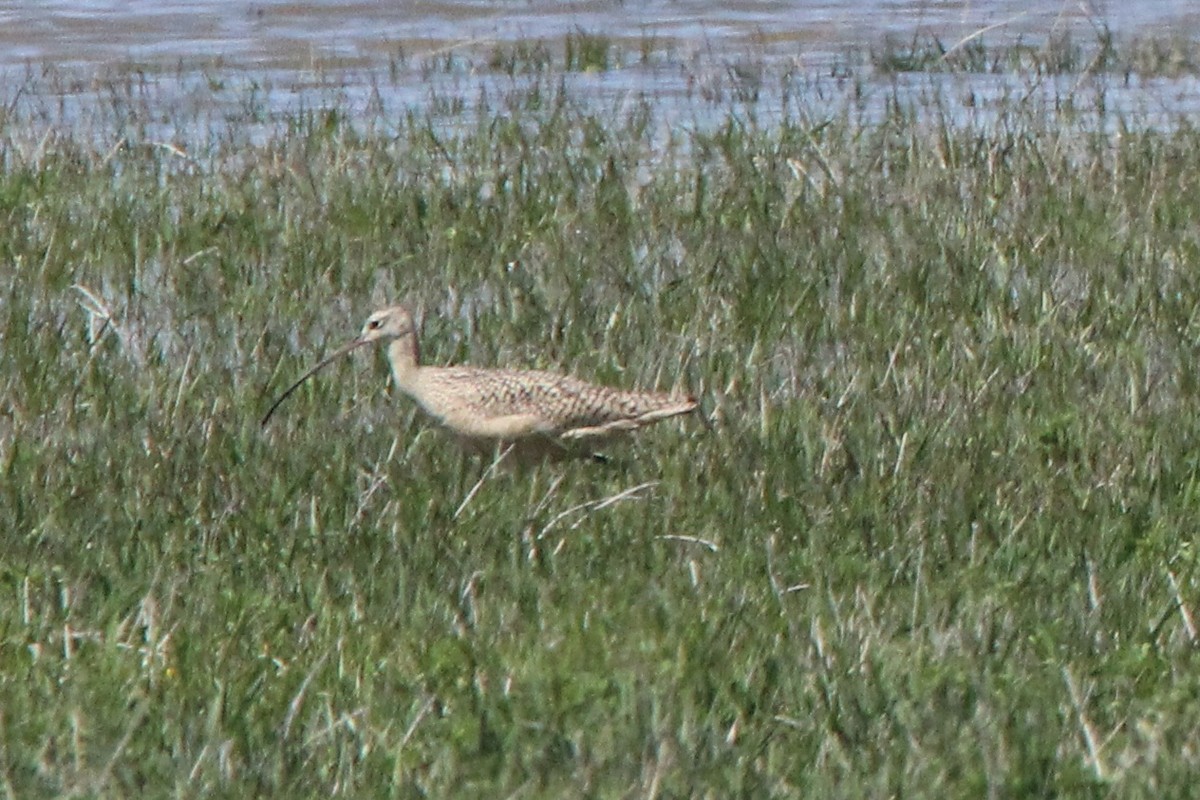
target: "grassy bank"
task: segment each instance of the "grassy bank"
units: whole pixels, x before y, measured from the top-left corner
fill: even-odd
[[[350,796],[929,796],[1186,793],[1196,766],[1197,439],[1195,356],[1200,323],[1200,133],[1187,123],[1159,133],[1107,115],[1084,96],[1062,113],[1015,101],[982,124],[896,102],[870,124],[852,110],[757,129],[737,114],[705,133],[664,135],[652,106],[621,116],[590,112],[545,85],[451,135],[420,115],[298,113],[255,141],[227,129],[164,141],[127,116],[82,131],[11,115],[0,132],[0,783],[7,795]],[[387,390],[383,362],[362,354],[310,382],[263,431],[256,422],[275,393],[382,304],[408,300],[423,314],[426,360],[556,368],[619,385],[687,389],[702,398],[703,416],[647,432],[610,468],[569,464],[491,477],[461,506],[479,472]]]

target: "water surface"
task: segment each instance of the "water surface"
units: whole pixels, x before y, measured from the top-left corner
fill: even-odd
[[[989,2],[912,0],[765,0],[733,3],[702,0],[649,0],[645,2],[527,0],[387,3],[340,0],[321,2],[178,2],[166,4],[141,0],[59,0],[41,3],[7,0],[0,2],[0,67],[37,63],[91,67],[126,62],[167,65],[197,65],[215,61],[244,68],[301,69],[328,62],[362,66],[379,65],[401,52],[417,56],[453,48],[477,49],[528,38],[558,39],[578,29],[632,43],[650,36],[659,44],[734,54],[750,46],[818,58],[854,45],[870,44],[887,35],[929,30],[949,41],[986,29],[991,37],[1042,37],[1058,31],[1090,36],[1099,25],[1125,35],[1200,29],[1200,5],[1190,0],[1139,0],[1135,2],[993,0]]]
[[[610,107],[651,97],[676,116],[704,117],[704,105],[723,115],[731,102],[754,102],[767,119],[781,112],[788,91],[819,98],[837,93],[838,62],[888,40],[933,40],[945,47],[980,39],[992,47],[1019,42],[1036,44],[1062,37],[1093,44],[1109,32],[1120,38],[1185,36],[1200,30],[1200,4],[1191,0],[1083,1],[781,0],[730,3],[701,0],[650,0],[638,3],[597,0],[366,2],[362,0],[155,3],[142,0],[61,0],[39,3],[0,0],[0,77],[26,94],[46,93],[46,84],[30,77],[54,75],[52,94],[68,117],[75,105],[111,101],[115,76],[137,75],[143,91],[153,91],[166,120],[188,117],[191,104],[209,102],[225,88],[231,104],[243,103],[246,85],[271,113],[334,105],[355,111],[383,101],[389,108],[428,107],[433,96],[475,100],[482,92],[497,98],[521,83],[496,66],[496,56],[520,42],[545,41],[560,63],[565,39],[582,34],[605,37],[612,56],[601,70],[570,70],[563,78],[572,93]],[[1112,100],[1117,110],[1144,107],[1163,119],[1194,111],[1197,84],[1191,75],[1114,82]],[[1014,91],[1013,81],[981,73],[966,90],[950,89],[976,103]],[[1051,79],[1052,92],[1072,88],[1073,79]],[[886,80],[903,88],[914,80],[892,74]],[[236,107],[214,115],[233,117]]]

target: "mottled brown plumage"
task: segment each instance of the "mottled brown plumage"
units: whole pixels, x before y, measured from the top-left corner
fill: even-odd
[[[420,366],[417,333],[410,313],[400,305],[377,311],[369,317],[359,337],[320,362],[287,390],[263,417],[264,425],[278,406],[302,382],[331,361],[373,341],[385,343],[396,388],[413,398],[427,414],[454,433],[464,445],[479,451],[511,446],[518,458],[590,455],[597,441],[670,417],[691,411],[697,406],[694,398],[614,389],[545,371]]]

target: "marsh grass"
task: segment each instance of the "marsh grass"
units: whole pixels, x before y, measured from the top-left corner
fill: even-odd
[[[488,69],[511,76],[547,73],[551,71],[601,73],[619,66],[625,50],[606,35],[577,28],[566,34],[559,43],[543,40],[522,40],[498,43],[492,46],[486,62]],[[648,35],[640,40],[637,50],[645,64],[657,49],[653,37]]]
[[[615,54],[614,44],[608,36],[579,29],[564,38],[564,69],[568,71],[591,72],[605,72],[614,65],[613,58]]]
[[[1040,40],[990,41],[984,30],[953,42],[935,34],[917,31],[907,36],[889,36],[867,53],[866,60],[877,74],[890,75],[915,72],[1030,75],[1043,76],[1109,73],[1144,79],[1192,77],[1200,72],[1200,58],[1195,37],[1183,32],[1119,38],[1105,25],[1095,25],[1093,37],[1087,38],[1065,32],[1052,34]],[[858,59],[848,58],[850,64]]]
[[[417,112],[364,121],[339,108],[292,114],[259,142],[202,127],[165,142],[140,126],[136,99],[47,134],[15,104],[0,137],[0,527],[5,538],[0,565],[0,784],[10,796],[173,794],[189,796],[763,796],[1179,795],[1188,792],[1196,762],[1197,391],[1199,134],[1191,125],[1155,131],[1080,103],[1067,115],[1015,102],[986,122],[892,104],[879,122],[864,123],[854,109],[814,120],[802,112],[764,131],[732,112],[724,125],[659,140],[652,106],[621,115],[593,113],[545,86],[451,135]],[[480,473],[387,389],[383,363],[364,354],[312,380],[263,431],[256,422],[274,394],[383,302],[400,299],[422,310],[426,360],[556,368],[620,385],[687,389],[701,397],[703,417],[648,430],[608,469],[578,463],[489,476],[463,506]]]

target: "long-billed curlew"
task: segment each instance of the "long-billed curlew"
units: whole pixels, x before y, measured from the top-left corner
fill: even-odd
[[[593,443],[697,408],[695,398],[656,393],[619,390],[544,371],[475,368],[463,366],[435,367],[420,365],[418,337],[411,314],[403,306],[392,306],[371,314],[358,337],[327,356],[291,385],[275,402],[261,420],[264,426],[278,407],[303,382],[326,365],[360,347],[377,342],[385,344],[394,382],[399,390],[413,398],[424,411],[456,435],[467,447],[477,450],[508,448],[521,460],[543,457],[594,456]]]

